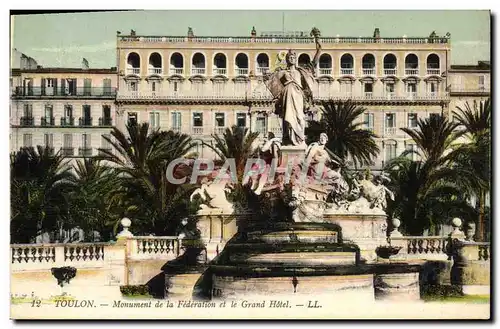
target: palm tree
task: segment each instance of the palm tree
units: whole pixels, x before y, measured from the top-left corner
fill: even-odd
[[[481,242],[485,240],[485,230],[484,226],[485,210],[485,202],[486,196],[490,189],[491,179],[491,102],[490,99],[479,103],[474,102],[472,108],[467,101],[464,109],[458,107],[454,114],[458,125],[462,127],[461,132],[468,141],[461,145],[457,151],[461,153],[457,161],[461,167],[467,168],[468,171],[475,173],[480,183],[474,193],[478,198],[479,209],[478,228],[478,238]]]
[[[373,158],[377,156],[380,151],[375,141],[376,135],[370,130],[361,128],[365,122],[360,122],[359,119],[367,109],[357,106],[350,101],[325,101],[322,105],[322,113],[320,121],[310,121],[309,125],[306,129],[307,141],[308,143],[319,140],[319,135],[323,132],[328,135],[328,141],[326,146],[331,152],[339,157],[344,163],[349,157],[353,160],[355,167],[371,163]]]
[[[249,205],[250,199],[252,199],[249,186],[243,186],[242,183],[245,173],[246,164],[248,159],[257,157],[258,151],[256,144],[259,134],[258,132],[250,132],[249,128],[233,126],[230,128],[226,128],[222,136],[216,134],[212,135],[214,141],[214,145],[203,143],[215,152],[221,165],[225,163],[227,159],[234,159],[236,172],[235,174],[236,184],[231,184],[231,192],[227,199],[232,201],[238,206],[246,209]],[[230,167],[229,170],[234,169]]]
[[[58,153],[53,155],[50,149],[40,146],[35,148],[25,148],[16,153],[11,155],[11,238],[13,243],[29,243],[38,235],[44,233],[52,233],[69,224],[67,212],[68,206],[68,194],[71,190],[71,170],[62,156]]]
[[[190,136],[169,131],[150,130],[148,123],[139,125],[131,125],[127,126],[128,137],[115,127],[111,133],[112,137],[107,139],[117,154],[102,149],[105,158],[116,165],[121,187],[113,193],[113,199],[118,200],[127,207],[124,215],[137,220],[131,228],[137,232],[161,235],[175,234],[181,220],[190,213],[189,196],[194,187],[187,184],[181,185],[173,184],[167,177],[167,168],[169,163],[178,158],[191,158],[196,155],[191,150],[194,144]],[[187,177],[190,173],[190,167],[185,165],[175,167],[174,176]]]
[[[417,123],[417,129],[400,128],[411,137],[417,146],[417,150],[406,151],[399,157],[389,162],[384,169],[390,173],[392,179],[391,188],[395,193],[396,197],[394,202],[390,202],[388,211],[393,216],[400,216],[402,224],[410,234],[421,234],[424,228],[433,228],[439,219],[444,220],[448,219],[452,216],[464,216],[469,219],[474,210],[467,204],[464,194],[470,193],[477,184],[477,179],[462,167],[454,165],[459,153],[452,147],[461,133],[455,132],[456,124],[450,122],[442,116],[433,116],[426,119],[420,119]],[[412,161],[405,156],[411,153],[417,153],[420,160]]]
[[[110,224],[115,222],[121,218],[113,211],[114,201],[112,194],[117,188],[120,181],[115,172],[114,168],[103,165],[99,159],[91,158],[87,158],[76,163],[74,176],[73,178],[74,188],[71,194],[71,201],[70,214],[73,224],[84,230],[86,237],[90,236],[94,231],[98,231],[101,236],[111,237]]]

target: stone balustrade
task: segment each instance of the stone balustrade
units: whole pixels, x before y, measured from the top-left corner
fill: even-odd
[[[314,43],[314,38],[306,36],[302,37],[277,36],[243,37],[200,36],[193,37],[173,36],[124,36],[118,36],[119,42],[133,42],[156,43],[182,43],[186,42],[191,43],[302,43]],[[446,37],[436,37],[432,38],[426,37],[403,37],[389,38],[367,37],[320,37],[320,42],[324,44],[347,43],[361,44],[374,43],[403,44],[427,44],[431,43],[436,44],[446,44],[450,43],[450,39]]]
[[[446,248],[448,237],[446,236],[402,236],[400,237],[395,237],[389,238],[390,244],[397,245],[404,247],[399,253],[405,254],[407,258],[411,259],[434,260],[438,260],[440,259],[445,260],[449,258],[446,252]]]
[[[180,255],[181,245],[181,241],[179,237],[173,236],[152,237],[144,236],[134,236],[128,240],[129,245],[130,257],[132,259],[174,259]]]

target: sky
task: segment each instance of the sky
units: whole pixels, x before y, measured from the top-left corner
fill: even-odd
[[[11,46],[31,57],[45,67],[80,67],[83,56],[88,60],[91,68],[108,68],[116,65],[116,30],[128,35],[133,28],[138,35],[187,35],[188,26],[193,28],[195,35],[202,36],[249,36],[254,25],[259,36],[262,31],[282,31],[284,17],[284,31],[310,31],[313,26],[319,27],[323,36],[372,36],[376,26],[380,29],[381,37],[418,37],[427,36],[434,30],[440,37],[450,31],[452,43],[451,60],[452,64],[476,64],[480,60],[490,60],[490,11],[457,10],[435,11],[367,11],[323,10],[270,11],[250,10],[178,11],[139,11],[21,15],[11,16]]]

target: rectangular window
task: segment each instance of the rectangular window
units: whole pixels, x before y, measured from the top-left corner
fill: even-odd
[[[215,113],[215,123],[217,127],[225,127],[225,113]]]
[[[85,120],[86,118],[86,120],[91,118],[91,106],[89,105],[83,105],[82,107],[83,117]]]
[[[364,86],[364,92],[367,93],[372,93],[373,91],[373,84],[371,83],[365,83]]]
[[[86,78],[88,79],[84,79],[84,95],[91,95],[91,81],[93,80]]]
[[[102,114],[104,118],[109,118],[110,120],[111,116],[111,107],[108,105],[103,105],[102,108]]]
[[[246,117],[247,117],[246,113],[237,113],[237,117],[236,119],[238,128],[239,127],[246,127]]]
[[[194,114],[193,112],[193,126],[196,127],[203,127],[203,113],[199,112],[195,112]]]
[[[112,91],[111,83],[111,79],[105,78],[107,79],[103,79],[103,94],[106,95],[111,95]]]
[[[386,113],[385,118],[385,128],[395,128],[396,124],[396,122],[395,113]]]
[[[23,116],[27,118],[32,118],[33,116],[32,104],[24,104],[24,109],[23,109],[24,111]]]
[[[151,90],[152,92],[156,92],[156,82],[154,81],[152,82],[151,83]]]
[[[150,123],[149,123],[151,128],[155,128],[155,129],[160,127],[160,113],[158,112],[150,112],[149,115],[149,119]]]
[[[432,94],[434,94],[438,92],[438,86],[437,82],[430,82],[429,88],[429,92]]]
[[[72,148],[73,146],[73,138],[72,134],[64,134],[63,139],[63,148]]]
[[[139,91],[138,90],[138,83],[135,81],[130,81],[128,84],[128,91],[135,92]]]
[[[174,88],[174,92],[178,92],[178,83],[176,80],[173,84]]]
[[[64,108],[64,117],[68,118],[72,118],[73,116],[73,109],[72,105],[65,105]]]
[[[407,86],[407,93],[416,93],[417,91],[417,84],[415,83],[409,83],[405,86]]]
[[[47,121],[48,122],[49,122],[53,115],[53,106],[51,105],[45,105],[45,107],[44,116]]]
[[[408,128],[416,128],[417,126],[418,117],[416,113],[408,113]]]
[[[395,158],[396,156],[396,145],[391,143],[392,144],[386,144],[385,147],[385,160],[388,161],[389,161]]]
[[[91,147],[90,145],[91,143],[91,138],[90,134],[82,134],[82,147],[83,149],[87,149]]]
[[[364,116],[364,121],[365,129],[372,130],[373,130],[374,124],[374,114],[372,113],[365,113]]]
[[[23,134],[23,146],[26,147],[30,147],[34,146],[32,144],[32,134]]]
[[[136,125],[138,123],[138,119],[137,114],[136,112],[128,112],[127,124],[131,126],[134,125]]]
[[[61,90],[62,94],[67,95],[76,95],[77,93],[77,83],[76,79],[61,79]]]
[[[53,146],[53,134],[44,134],[44,146],[50,148],[54,147]]]
[[[478,78],[478,82],[479,88],[480,90],[484,90],[485,88],[485,76],[479,76]]]
[[[266,123],[267,123],[266,117],[262,115],[260,115],[256,117],[256,124],[255,131],[261,133],[266,133],[267,131]]]
[[[175,130],[180,131],[181,129],[181,113],[179,112],[172,112],[172,129]]]

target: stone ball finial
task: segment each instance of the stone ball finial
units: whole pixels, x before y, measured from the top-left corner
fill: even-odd
[[[457,228],[461,226],[462,224],[462,220],[460,218],[456,217],[454,219],[453,217],[452,223],[453,227]]]
[[[399,219],[398,218],[394,218],[393,217],[392,224],[396,229],[400,227],[401,223]]]
[[[124,217],[121,221],[122,222],[120,222],[123,227],[124,228],[128,229],[131,225],[131,220],[128,218]]]

